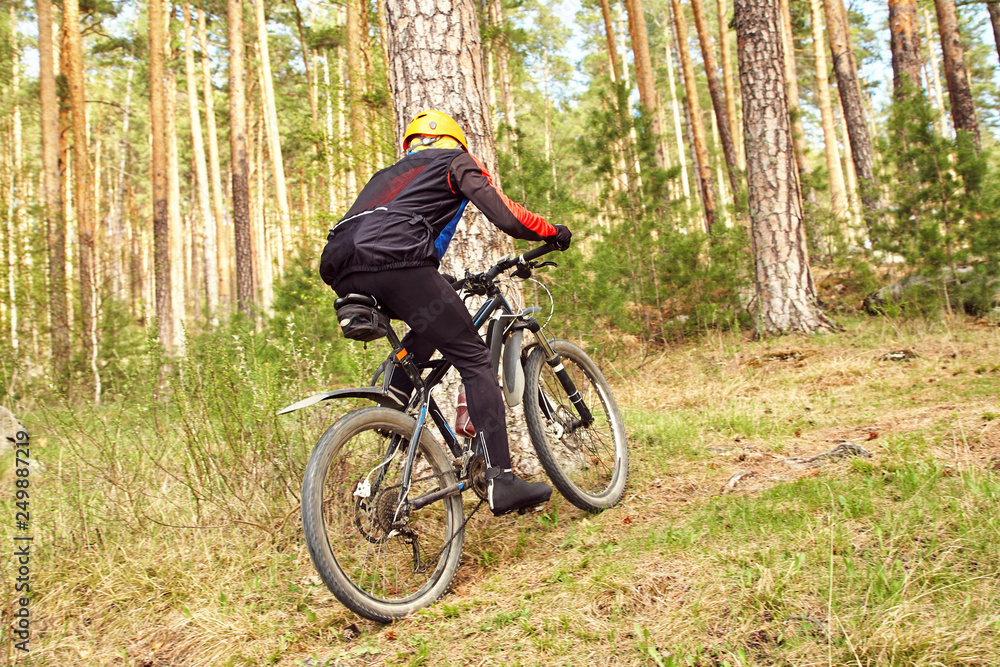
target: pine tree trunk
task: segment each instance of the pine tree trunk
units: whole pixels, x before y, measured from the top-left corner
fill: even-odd
[[[274,232],[266,223],[264,212],[265,208],[266,182],[264,164],[265,127],[266,122],[261,115],[257,115],[253,103],[248,114],[251,120],[250,127],[251,146],[248,147],[248,153],[251,157],[250,167],[252,238],[255,262],[255,285],[259,286],[259,302],[265,311],[269,312],[273,302],[274,264],[273,240]]]
[[[652,122],[652,130],[654,137],[659,137],[662,131],[659,126],[657,109],[658,103],[655,87],[655,74],[653,70],[649,48],[647,28],[642,0],[623,0],[628,14],[628,22],[636,71],[637,84],[639,91],[641,103]],[[655,159],[658,167],[663,168],[665,161],[659,141],[655,139]]]
[[[328,62],[329,57],[328,52],[324,54],[323,65],[326,116],[324,142],[325,148],[324,152],[327,171],[329,206],[331,213],[340,211],[337,183],[333,157],[334,151],[333,122],[333,106]]]
[[[173,351],[177,354],[183,354],[185,349],[185,328],[188,305],[186,297],[188,266],[185,256],[185,249],[188,238],[185,232],[180,210],[179,156],[177,140],[177,125],[176,102],[177,95],[176,74],[170,67],[166,67],[164,106],[167,172],[167,186],[168,220],[170,232],[170,253],[173,318],[172,330],[174,338]],[[167,40],[165,57],[172,60],[172,50],[169,45],[172,40],[168,23],[166,36]]]
[[[264,0],[254,0],[256,11],[257,40],[259,51],[262,106],[262,114],[264,118],[267,135],[267,144],[273,172],[280,226],[280,245],[277,254],[279,274],[284,268],[284,256],[290,246],[291,238],[290,209],[281,146],[281,142],[274,93],[264,9]]]
[[[970,135],[977,149],[980,147],[980,137],[973,99],[965,65],[964,54],[958,29],[955,0],[934,0],[942,48],[945,77],[949,95],[953,124],[957,132],[964,131]]]
[[[74,211],[75,205],[72,184],[73,175],[71,154],[72,146],[72,124],[67,86],[58,86],[57,91],[59,98],[58,122],[59,126],[59,163],[61,189],[62,217],[66,224],[66,241],[67,251],[65,256],[67,280],[65,284],[66,290],[64,296],[67,312],[67,331],[72,342],[75,329],[75,310],[73,306],[79,287],[79,281],[73,277],[76,271],[77,262],[72,248],[76,240],[76,221]],[[69,71],[67,37],[66,31],[60,28],[59,67],[60,76],[65,77]]]
[[[215,277],[220,304],[230,306],[232,298],[231,286],[233,271],[233,228],[226,215],[214,104],[214,92],[208,55],[207,20],[205,11],[201,9],[198,13],[198,33],[201,56],[202,82],[207,134],[209,170],[212,198],[212,210],[216,234],[216,267],[217,273]]]
[[[170,243],[167,170],[164,74],[164,45],[162,0],[149,0],[150,66],[150,116],[153,205],[154,264],[156,303],[156,312],[160,342],[168,352],[172,352],[174,343],[173,328]]]
[[[707,81],[715,115],[716,125],[727,167],[731,192],[737,197],[740,190],[739,159],[737,155],[723,87],[718,76],[718,66],[702,0],[691,0],[695,25],[703,57]]]
[[[17,277],[19,273],[18,250],[21,246],[20,211],[16,203],[19,197],[18,182],[21,177],[21,161],[20,150],[21,132],[19,99],[19,55],[17,46],[16,11],[13,4],[9,6],[11,31],[11,42],[9,46],[11,55],[11,79],[10,92],[13,108],[11,134],[9,139],[12,149],[5,158],[5,169],[8,173],[7,216],[8,226],[6,232],[7,294],[8,298],[4,304],[9,310],[9,338],[15,358],[19,357],[20,339],[19,330]]]
[[[634,180],[629,169],[626,165],[634,165],[635,161],[631,154],[634,141],[634,129],[627,103],[627,84],[622,84],[622,64],[619,57],[610,7],[607,0],[602,0],[602,16],[604,21],[605,35],[611,69],[611,80],[616,86],[616,93],[611,101],[618,116],[619,122],[622,128],[629,128],[629,138],[623,141],[616,152],[616,165],[621,176],[612,179],[612,186],[615,192],[620,191],[624,182],[624,189],[628,191],[630,200],[634,208],[634,190],[632,186]]]
[[[690,211],[691,203],[691,195],[688,174],[686,152],[684,146],[680,106],[676,90],[673,57],[671,46],[672,25],[666,9],[663,9],[663,22],[664,56],[667,67],[668,81],[678,158],[681,171],[681,184],[686,206]]]
[[[780,19],[782,23],[782,37],[786,85],[788,96],[788,104],[792,127],[796,161],[799,171],[801,184],[801,177],[808,173],[808,166],[806,162],[806,154],[807,150],[799,94],[797,66],[794,49],[793,29],[791,21],[789,0],[780,0],[779,5]]]
[[[948,137],[948,126],[941,83],[937,56],[933,44],[933,31],[931,24],[929,12],[925,6],[922,10],[924,30],[924,35],[927,45],[930,64],[932,90],[936,108],[938,113],[938,119],[941,137]]]
[[[500,80],[505,122],[508,128],[507,135],[509,144],[512,143],[511,138],[517,125],[516,111],[509,67],[509,57],[508,34],[504,27],[504,22],[502,10],[502,0],[492,0],[490,5],[494,18],[494,22],[500,33],[497,49],[497,58],[498,76]]]
[[[218,307],[219,289],[217,258],[217,226],[212,210],[209,179],[198,104],[190,3],[185,2],[182,9],[183,15],[185,50],[185,65],[193,157],[198,195],[198,209],[201,220],[204,278],[208,309],[213,317]]]
[[[705,128],[703,123],[693,63],[688,48],[688,32],[680,0],[671,0],[671,5],[683,75],[690,121],[699,187],[704,207],[706,232],[710,233],[716,217],[716,206],[714,190],[711,181],[711,165],[708,152]]]
[[[130,61],[126,79],[126,87],[123,109],[122,132],[119,148],[118,171],[116,181],[114,198],[109,216],[109,225],[112,238],[112,258],[111,262],[112,280],[112,292],[117,299],[124,300],[126,296],[125,275],[125,257],[127,253],[124,247],[124,210],[127,172],[129,160],[129,131],[131,119],[131,94],[134,71],[134,61]]]
[[[609,0],[600,0],[601,7],[605,30],[606,41],[611,67],[611,76],[612,82],[617,82],[621,80],[621,69],[614,36],[613,23],[609,2]]]
[[[995,41],[995,46],[999,57],[1000,55],[1000,3],[996,0],[986,2],[986,4],[990,18],[993,33]]]
[[[303,64],[306,76],[309,93],[309,98],[312,127],[313,132],[318,131],[319,121],[318,92],[317,77],[313,67],[311,56],[312,52],[307,43],[305,30],[297,0],[292,0],[296,23],[302,51]]]
[[[367,144],[367,131],[366,114],[362,100],[365,90],[362,55],[362,43],[363,37],[360,26],[361,21],[358,0],[346,0],[346,21],[348,94],[351,153],[353,157],[353,171],[360,174],[367,172],[364,146]],[[348,192],[348,198],[353,198],[357,192]]]
[[[890,36],[890,43],[892,55],[893,79],[894,94],[897,99],[903,99],[905,86],[907,83],[915,89],[920,87],[921,50],[916,0],[888,0]]]
[[[73,122],[73,166],[75,181],[75,196],[79,253],[79,269],[81,316],[81,333],[84,355],[93,376],[93,386],[95,401],[99,398],[101,389],[97,363],[95,235],[93,211],[91,173],[88,148],[82,41],[79,19],[79,6],[77,0],[63,0],[63,26],[66,33],[66,45],[69,51],[67,59],[68,70],[66,74]]]
[[[729,24],[727,12],[728,0],[717,0],[717,8],[721,58],[722,62],[723,78],[727,110],[739,164],[741,171],[745,168],[745,156],[735,88],[734,73],[732,67]]]
[[[817,100],[821,114],[821,122],[824,138],[825,158],[829,179],[831,210],[837,219],[842,221],[849,219],[849,209],[844,176],[840,161],[832,103],[829,87],[827,62],[825,52],[825,32],[823,28],[823,16],[820,0],[810,0],[813,48],[816,65]]]
[[[757,335],[779,334],[791,332],[809,333],[835,330],[834,324],[819,310],[811,274],[801,206],[783,71],[782,43],[777,7],[771,0],[735,0],[735,13],[746,147],[749,203],[759,317],[757,324]]]
[[[58,114],[59,104],[56,91],[53,24],[51,0],[37,0],[37,13],[39,28],[39,85],[40,91],[42,156],[44,177],[44,200],[48,254],[49,298],[49,318],[53,375],[56,385],[64,387],[70,355],[69,344],[69,327],[66,300],[66,222],[63,212],[62,186],[59,165],[59,125]]]
[[[337,114],[337,141],[335,145],[337,152],[340,157],[338,164],[344,176],[340,196],[344,210],[359,190],[357,179],[357,160],[353,157],[353,153],[356,148],[353,141],[353,137],[349,138],[348,133],[348,123],[351,119],[349,81],[347,59],[345,55],[345,48],[341,42],[336,48],[337,80],[336,84]],[[349,32],[347,28],[347,10],[345,6],[341,6],[338,11],[338,21],[343,21],[345,34]]]
[[[850,214],[849,218],[841,220],[842,225],[847,228],[848,232],[845,236],[852,244],[856,239],[855,231],[851,223],[860,216],[860,205],[858,195],[858,182],[851,149],[847,123],[839,97],[836,97],[838,104],[836,110],[839,114],[841,144],[844,149],[842,164],[842,169],[845,176],[846,192]]]
[[[852,155],[858,180],[861,200],[865,209],[870,213],[879,213],[883,207],[874,173],[874,157],[860,94],[856,70],[851,52],[846,14],[842,0],[824,0],[830,45],[839,93],[849,131]],[[871,215],[866,215],[870,232]]]
[[[227,11],[228,27],[229,57],[231,173],[234,235],[235,239],[235,266],[238,308],[248,317],[253,318],[254,292],[250,230],[249,194],[246,113],[243,25],[243,13],[242,0],[228,0]]]

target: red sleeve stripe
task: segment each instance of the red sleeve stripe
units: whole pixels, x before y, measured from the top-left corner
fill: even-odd
[[[493,185],[492,177],[491,176],[486,169],[479,160],[475,156],[470,154],[472,158],[479,167],[481,169],[482,173],[487,179],[491,186]]]
[[[521,205],[514,202],[497,189],[497,193],[503,202],[519,222],[532,231],[543,237],[547,237],[557,234],[556,229],[543,218],[529,211]],[[480,161],[474,156],[469,154],[480,168],[492,187],[493,183],[492,178]]]
[[[501,199],[518,221],[530,230],[543,237],[548,237],[556,234],[557,230],[542,217],[529,211],[519,204],[510,200],[507,196],[502,193],[498,192]]]

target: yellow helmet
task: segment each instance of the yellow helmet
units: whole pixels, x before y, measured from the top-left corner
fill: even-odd
[[[442,136],[448,136],[453,138],[468,152],[468,146],[464,133],[455,120],[446,114],[438,111],[430,110],[417,114],[406,128],[403,139],[403,149],[407,150],[411,138],[419,135]]]

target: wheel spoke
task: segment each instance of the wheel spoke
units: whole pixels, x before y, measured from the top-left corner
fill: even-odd
[[[401,439],[405,448],[413,429],[413,419],[387,408],[371,408],[347,415],[324,434],[310,459],[303,488],[303,523],[311,557],[328,588],[348,607],[367,618],[383,621],[398,618],[439,598],[446,590],[458,566],[463,540],[456,517],[462,510],[460,497],[449,497],[412,512],[406,504],[398,514],[404,457],[390,457],[391,438]],[[421,440],[414,463],[410,497],[416,497],[455,482],[449,460],[440,448],[434,450],[427,434]],[[365,479],[371,480],[371,492],[364,498],[354,494]],[[311,507],[318,495],[322,509],[317,522]]]
[[[627,473],[627,447],[618,409],[605,380],[591,360],[580,348],[565,341],[556,340],[551,343],[592,417],[588,425],[583,425],[578,411],[550,365],[545,362],[540,347],[530,354],[526,366],[526,382],[539,387],[537,391],[526,392],[525,408],[530,432],[541,462],[550,478],[563,495],[578,507],[593,511],[613,506],[623,494]]]

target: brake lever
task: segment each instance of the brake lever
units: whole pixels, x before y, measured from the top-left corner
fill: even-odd
[[[545,262],[538,264],[535,265],[535,268],[543,268],[551,266],[552,267],[558,267],[558,264],[554,261],[545,261]]]
[[[521,264],[513,271],[513,275],[518,278],[523,279],[527,279],[531,277],[532,268],[531,264]]]

